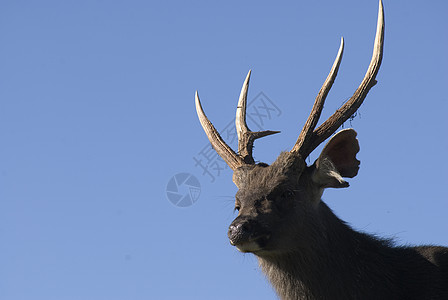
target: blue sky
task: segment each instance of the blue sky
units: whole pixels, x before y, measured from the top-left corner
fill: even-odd
[[[258,108],[260,93],[277,107],[275,114],[257,119],[266,129],[281,130],[280,134],[256,142],[255,159],[271,163],[281,151],[291,149],[336,55],[341,35],[346,40],[345,52],[336,82],[327,99],[323,118],[327,117],[352,95],[363,76],[371,57],[378,5],[376,1],[227,1],[1,1],[0,10],[0,300],[41,299],[275,299],[274,293],[261,273],[252,255],[239,253],[227,241],[227,227],[233,219],[233,196],[236,191],[229,169],[223,170],[212,179],[194,161],[208,142],[196,116],[193,92],[199,90],[204,109],[218,129],[225,128],[233,119],[240,88],[248,70],[253,69],[249,97]],[[442,0],[429,2],[409,1],[384,1],[386,23],[384,57],[377,84],[371,91],[356,118],[344,126],[356,128],[361,147],[361,170],[348,189],[326,191],[323,198],[336,214],[357,229],[392,238],[403,244],[448,244],[447,141],[448,81],[448,3]],[[201,194],[193,205],[181,209],[167,199],[167,183],[178,173],[189,173],[200,182]],[[247,122],[252,129],[259,125],[255,116]],[[309,158],[314,162],[319,149]],[[178,193],[186,193],[185,185]]]

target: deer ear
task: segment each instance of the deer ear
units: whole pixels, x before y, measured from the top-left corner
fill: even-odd
[[[325,146],[315,164],[315,170],[313,176],[313,181],[314,181],[323,187],[331,187],[335,188],[348,187],[348,183],[341,178],[344,177],[352,178],[356,176],[359,169],[360,161],[356,159],[356,155],[359,151],[359,145],[356,137],[357,133],[352,129],[347,129],[339,132],[331,138]]]

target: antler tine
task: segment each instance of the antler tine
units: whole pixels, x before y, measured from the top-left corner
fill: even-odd
[[[313,107],[309,116],[300,134],[296,143],[291,151],[293,153],[300,153],[299,150],[305,148],[307,143],[309,143],[310,139],[320,117],[324,104],[326,98],[333,84],[338,72],[342,57],[344,48],[344,40],[342,36],[341,39],[339,50],[331,69],[318,94],[316,97]]]
[[[250,69],[243,84],[240,95],[236,112],[236,118],[235,122],[238,138],[238,150],[239,156],[243,159],[245,163],[251,164],[255,163],[252,155],[253,145],[254,141],[259,138],[273,134],[279,133],[281,131],[272,131],[268,130],[266,131],[252,132],[248,127],[246,121],[247,96],[251,72]]]
[[[215,150],[224,160],[229,166],[232,170],[236,170],[239,167],[245,164],[242,158],[233,151],[224,141],[221,137],[218,132],[206,116],[203,110],[199,97],[198,93],[196,90],[195,97],[196,110],[201,124],[212,146]]]
[[[237,134],[238,136],[238,140],[240,140],[245,133],[250,131],[246,123],[246,116],[247,96],[248,90],[251,72],[251,70],[249,70],[242,87],[240,94],[237,108],[236,113],[236,118],[235,122]]]
[[[380,0],[379,3],[378,19],[373,52],[370,64],[361,83],[352,96],[348,101],[314,131],[309,139],[309,143],[303,145],[300,149],[292,148],[304,158],[308,156],[315,148],[329,137],[349,118],[353,115],[363,102],[369,91],[377,82],[375,78],[379,70],[382,61],[384,38],[384,14],[382,1]]]

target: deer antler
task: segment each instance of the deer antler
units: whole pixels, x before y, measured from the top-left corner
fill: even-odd
[[[274,131],[266,130],[268,131],[251,132],[246,123],[246,117],[247,95],[251,71],[250,69],[243,84],[238,103],[236,114],[236,119],[235,123],[238,137],[238,152],[245,162],[249,164],[255,164],[252,156],[253,144],[256,139],[269,135],[278,133],[281,131]]]
[[[367,71],[361,83],[349,100],[331,116],[315,130],[314,129],[322,111],[325,99],[333,83],[337,73],[342,55],[344,43],[342,38],[338,54],[331,70],[316,99],[311,112],[302,130],[296,143],[290,153],[297,153],[304,159],[320,144],[335,132],[349,117],[353,115],[360,106],[371,88],[378,82],[375,79],[381,64],[383,52],[384,32],[384,15],[382,1],[379,4],[377,27],[372,58]]]
[[[224,141],[221,137],[218,132],[206,116],[202,108],[198,93],[196,90],[195,98],[196,110],[201,124],[212,146],[215,150],[224,160],[229,166],[233,171],[244,164],[243,159],[232,150]]]
[[[256,139],[272,134],[279,133],[279,131],[267,131],[251,132],[246,123],[246,118],[247,96],[248,89],[251,71],[249,70],[245,80],[240,94],[236,114],[236,128],[238,136],[238,154],[233,151],[224,141],[221,137],[218,132],[206,116],[202,108],[202,107],[197,90],[195,95],[196,109],[200,122],[212,146],[216,151],[224,160],[232,170],[235,170],[242,165],[255,163],[252,154],[253,144]]]
[[[291,152],[297,152],[307,144],[312,136],[313,131],[316,126],[321,114],[324,104],[326,98],[333,84],[337,74],[342,57],[344,48],[344,41],[341,36],[341,40],[339,50],[335,60],[328,76],[327,77],[316,98],[311,112],[302,130],[296,143]]]
[[[344,41],[341,37],[341,44],[337,55],[329,74],[317,96],[311,112],[291,152],[299,155],[304,159],[321,143],[334,133],[349,117],[355,113],[362,103],[369,91],[376,83],[375,79],[382,61],[384,34],[384,19],[383,6],[380,0],[379,5],[378,21],[373,53],[371,61],[363,80],[351,98],[329,118],[316,129],[315,128],[320,117],[326,97],[332,86],[336,77],[342,57],[344,46]],[[246,119],[247,95],[251,71],[249,71],[244,82],[239,98],[236,115],[236,126],[238,137],[238,154],[233,151],[224,141],[215,128],[206,116],[202,108],[197,91],[195,96],[196,108],[199,119],[203,128],[207,135],[212,146],[230,167],[234,171],[241,166],[255,163],[252,154],[253,144],[256,139],[280,132],[278,131],[269,131],[251,132],[247,125]]]

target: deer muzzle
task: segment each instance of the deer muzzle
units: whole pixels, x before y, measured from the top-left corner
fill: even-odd
[[[229,227],[228,233],[228,237],[231,244],[236,247],[239,251],[244,252],[255,252],[262,249],[265,245],[269,239],[270,235],[260,230],[259,226],[253,222],[245,221],[240,222],[237,218]]]

